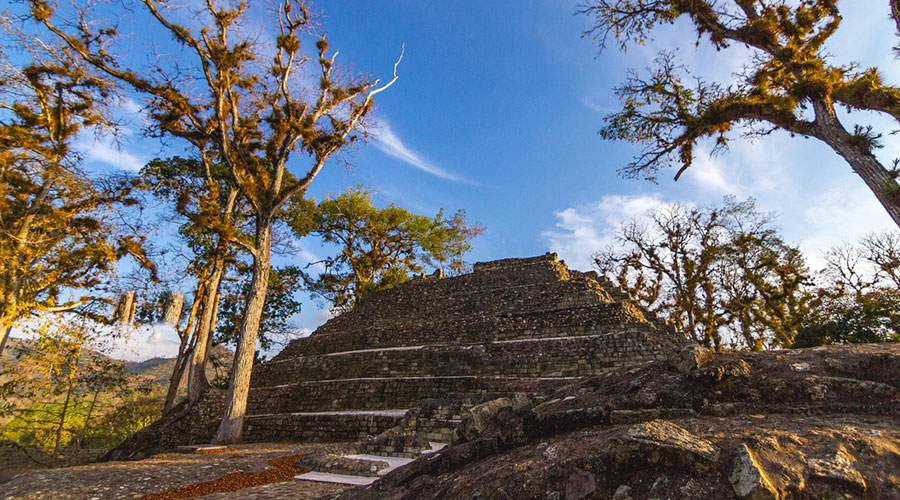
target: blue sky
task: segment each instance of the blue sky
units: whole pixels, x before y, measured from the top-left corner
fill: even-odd
[[[738,48],[718,53],[702,45],[696,48],[694,31],[685,23],[663,28],[647,46],[599,54],[598,47],[580,36],[591,20],[575,14],[575,1],[432,2],[408,0],[335,0],[313,4],[332,47],[341,51],[337,61],[374,77],[388,77],[403,44],[406,50],[395,86],[377,96],[372,139],[347,155],[351,168],[334,161],[315,181],[310,192],[317,198],[357,183],[377,189],[379,202],[399,204],[425,214],[466,209],[470,220],[488,228],[474,244],[471,262],[555,251],[573,267],[587,270],[591,253],[613,240],[612,231],[628,218],[664,202],[718,203],[724,195],[758,198],[759,209],[781,213],[780,224],[788,240],[803,247],[815,268],[821,251],[838,242],[893,226],[873,197],[839,157],[821,143],[778,133],[752,144],[737,139],[729,152],[711,159],[701,148],[694,166],[675,184],[671,172],[662,172],[659,184],[619,178],[615,171],[627,163],[636,149],[628,144],[605,142],[598,135],[604,114],[617,108],[612,88],[623,79],[628,68],[646,68],[660,48],[677,49],[680,59],[702,75],[725,82],[739,67],[746,50]],[[886,1],[843,1],[844,23],[828,48],[837,59],[879,66],[889,82],[900,82],[900,65],[889,49],[896,43]],[[95,166],[136,168],[160,152],[160,146],[141,137],[138,119],[118,150],[107,140],[84,144],[87,159]],[[327,316],[309,306],[300,319],[300,327],[313,328]],[[886,135],[882,159],[900,157],[898,137]],[[863,115],[857,119],[891,131],[890,121]],[[313,243],[298,256],[299,263],[322,251]],[[141,41],[161,39],[153,29],[134,38]]]

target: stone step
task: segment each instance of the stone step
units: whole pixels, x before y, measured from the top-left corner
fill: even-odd
[[[377,455],[346,455],[341,458],[360,464],[384,462],[387,462],[388,467],[380,468],[375,476],[367,475],[337,473],[325,471],[316,470],[295,476],[295,480],[299,480],[356,485],[369,485],[375,481],[380,477],[415,460],[411,458],[386,457]]]
[[[308,471],[321,472],[334,474],[370,477],[377,477],[380,471],[391,467],[386,457],[372,456],[368,458],[363,458],[359,456],[346,456],[322,453],[307,455],[296,462],[297,467]]]
[[[358,486],[366,486],[372,484],[380,478],[376,477],[368,477],[353,475],[326,473],[324,472],[308,472],[294,477],[295,480],[343,484]]]
[[[573,381],[573,377],[554,377],[532,378],[489,376],[438,376],[434,377],[419,377],[355,378],[319,381],[306,381],[269,387],[252,388],[248,395],[247,415],[261,415],[312,412],[331,412],[349,410],[381,410],[412,407],[415,403],[423,400],[443,398],[455,393],[486,393],[500,397],[511,393],[548,394],[554,390]]]
[[[369,411],[302,412],[263,414],[251,415],[245,418],[244,429],[244,439],[249,442],[260,442],[293,441],[318,442],[355,441],[377,435],[399,424],[406,413],[407,409]]]
[[[386,457],[409,458],[416,458],[420,456],[437,452],[452,442],[456,440],[455,432],[453,436],[445,441],[425,441],[425,447],[420,448],[417,446],[410,447],[409,444],[413,443],[411,436],[407,442],[395,440],[392,442],[377,442],[378,438],[368,440],[360,444],[361,450],[371,455]]]
[[[438,452],[450,444],[451,443],[445,442],[431,442],[431,448],[428,450],[422,452],[422,455],[426,455]]]
[[[459,345],[422,345],[397,348],[367,349],[320,355],[310,355],[271,361],[254,368],[251,387],[277,386],[298,380],[330,380],[357,377],[454,376],[486,374],[514,377],[578,377],[595,375],[613,368],[654,360],[660,356],[659,347],[649,342],[635,342],[636,338],[649,336],[645,329],[637,327],[620,333],[529,339],[505,340],[495,342]]]
[[[605,303],[592,306],[572,307],[550,311],[531,311],[489,316],[469,316],[460,319],[437,315],[413,321],[397,322],[382,326],[374,326],[369,322],[354,328],[330,333],[319,330],[311,336],[294,340],[273,359],[276,361],[299,356],[335,353],[365,349],[373,349],[428,345],[461,345],[498,341],[598,335],[636,330],[651,333],[655,331],[638,310],[623,303]]]
[[[466,318],[481,315],[502,315],[524,310],[537,312],[584,306],[595,306],[604,302],[612,302],[611,298],[596,282],[585,280],[564,280],[532,283],[520,285],[492,287],[475,287],[461,286],[456,279],[439,280],[428,287],[417,287],[415,283],[401,284],[383,294],[378,294],[364,300],[353,310],[332,320],[323,331],[345,331],[361,323],[376,326],[436,316]]]

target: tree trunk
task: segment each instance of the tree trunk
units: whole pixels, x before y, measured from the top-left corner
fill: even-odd
[[[86,431],[88,427],[90,419],[96,406],[96,402],[99,395],[100,391],[99,389],[94,392],[89,408],[85,417],[85,420],[76,442],[77,444],[77,448],[81,448]]]
[[[217,306],[213,311],[212,318],[208,328],[209,334],[206,336],[207,340],[205,348],[206,350],[206,354],[203,363],[202,380],[208,385],[210,384],[206,376],[206,368],[209,363],[211,355],[211,350],[214,343],[214,338],[219,309]],[[220,294],[218,290],[216,292],[215,299],[213,303],[218,305]],[[219,378],[219,369],[216,364],[214,378]]]
[[[163,322],[175,327],[178,331],[182,312],[184,300],[184,294],[178,291],[171,291],[168,295],[164,307]]]
[[[123,294],[117,307],[114,314],[114,321],[130,326],[133,326],[136,308],[135,297],[135,291],[130,291],[124,294]]]
[[[180,347],[178,356],[176,358],[167,393],[162,412],[165,413],[174,405],[180,383],[183,378],[188,359],[191,351],[183,350]],[[186,344],[186,339],[182,342]]]
[[[225,262],[229,252],[230,242],[220,233],[217,241],[216,256],[204,300],[202,312],[190,365],[188,384],[188,399],[195,402],[209,386],[205,371],[208,360],[214,322],[218,310],[220,285],[225,269]],[[230,223],[237,199],[238,193],[237,188],[231,188],[221,216],[225,222]]]
[[[850,164],[852,168],[863,180],[879,201],[896,225],[900,228],[900,187],[895,178],[877,159],[870,151],[864,149],[858,144],[854,144],[853,136],[846,131],[836,116],[832,102],[826,101],[815,101],[813,105],[815,112],[815,136],[827,144]]]
[[[0,355],[2,355],[11,332],[12,328],[12,324],[6,324],[5,319],[3,322],[3,326],[0,326],[0,334],[3,337],[0,337]]]
[[[230,444],[239,442],[242,436],[243,423],[259,327],[267,292],[270,269],[271,219],[267,216],[257,215],[255,249],[252,278],[249,292],[240,327],[238,343],[230,375],[225,401],[225,412],[213,443]]]
[[[219,290],[225,267],[225,251],[220,245],[203,299],[202,311],[190,364],[188,384],[188,399],[195,402],[209,385],[205,373],[208,356],[209,338],[212,334],[211,328],[213,318],[218,307]]]
[[[67,389],[66,396],[56,431],[53,454],[54,456],[58,455],[61,442],[62,431],[63,431],[72,392],[72,384],[70,383]]]
[[[176,326],[180,341],[178,354],[175,361],[163,409],[163,413],[167,412],[174,404],[175,398],[189,360],[192,354],[196,340],[196,336],[199,329],[196,319],[201,300],[205,287],[204,283],[199,283],[196,290],[187,323],[184,330],[181,330]],[[194,343],[190,343],[193,339]]]

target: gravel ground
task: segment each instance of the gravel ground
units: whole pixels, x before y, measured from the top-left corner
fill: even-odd
[[[217,493],[196,498],[200,500],[242,500],[246,499],[261,500],[306,499],[311,499],[343,491],[348,486],[328,483],[316,483],[305,481],[290,481],[281,483],[275,483],[241,490],[234,492]]]
[[[101,500],[140,499],[147,495],[214,480],[226,474],[238,472],[255,472],[271,469],[268,460],[288,455],[304,454],[342,446],[331,444],[283,444],[259,443],[234,446],[234,451],[206,455],[197,453],[158,455],[142,461],[99,463],[66,468],[27,471],[9,481],[0,484],[0,499],[43,500]],[[342,490],[343,486],[302,481],[290,481],[247,488],[233,492],[215,493],[196,498],[221,500],[236,499],[314,498]]]

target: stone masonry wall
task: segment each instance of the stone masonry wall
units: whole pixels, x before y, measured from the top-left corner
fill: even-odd
[[[244,440],[251,442],[268,442],[289,440],[306,442],[327,441],[354,441],[379,434],[396,425],[401,420],[398,416],[373,414],[367,415],[333,414],[308,415],[298,418],[289,414],[280,415],[252,416],[246,419],[244,431]]]
[[[570,280],[569,271],[551,254],[528,259],[508,259],[504,262],[522,261],[524,263],[506,267],[498,266],[496,262],[476,264],[474,273],[450,278],[420,278],[366,297],[353,310],[333,319],[318,329],[316,333],[345,332],[385,322],[392,324],[401,323],[409,319],[420,320],[428,315],[436,314],[448,319],[477,314],[499,314],[518,311],[527,303],[529,309],[545,304],[554,307],[555,300],[571,294],[575,291],[592,292],[592,303],[609,302],[609,297],[596,281],[580,280]],[[528,297],[529,293],[542,294],[538,297]]]
[[[409,408],[418,401],[444,397],[454,393],[489,393],[504,394],[509,392],[546,393],[571,382],[571,379],[562,378],[546,379],[532,379],[513,377],[476,376],[456,377],[358,378],[322,381],[307,381],[272,387],[259,387],[251,390],[248,399],[248,414],[254,415],[287,413]]]
[[[36,448],[23,446],[13,441],[0,441],[0,469],[14,469],[36,467],[44,467],[53,465],[55,461],[52,456]]]
[[[374,349],[404,346],[460,344],[480,343],[505,340],[550,338],[568,336],[589,336],[633,331],[635,327],[646,331],[655,330],[644,318],[641,312],[628,303],[605,303],[587,307],[573,307],[549,311],[514,313],[495,316],[473,316],[460,319],[444,319],[439,316],[385,327],[369,327],[346,332],[320,333],[291,342],[273,361],[278,361],[299,356],[342,352],[363,349]]]
[[[444,288],[414,287],[415,283],[402,285],[403,294],[396,293],[398,302],[388,305],[383,297],[371,300],[380,307],[368,307],[365,313],[355,309],[332,320],[318,330],[317,334],[339,332],[347,332],[363,328],[393,326],[410,322],[418,322],[437,317],[447,321],[483,316],[493,316],[523,312],[535,313],[584,306],[594,306],[612,301],[596,283],[584,280],[558,282],[529,284],[512,287],[496,287],[486,290],[475,287]],[[441,281],[452,281],[460,278],[449,278]],[[423,281],[435,283],[433,279]]]
[[[447,376],[481,373],[514,377],[567,377],[596,375],[612,368],[644,361],[651,361],[665,355],[659,339],[651,343],[652,330],[646,325],[637,324],[594,336],[554,338],[562,333],[559,328],[548,331],[532,332],[533,339],[462,345],[429,346],[388,350],[369,350],[353,351],[345,354],[313,355],[287,358],[263,364],[254,370],[251,386],[285,384],[300,380],[324,380],[361,377]],[[588,335],[604,329],[583,327],[583,331],[573,332]]]

